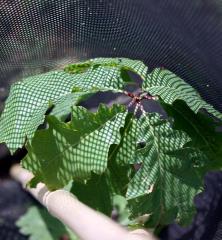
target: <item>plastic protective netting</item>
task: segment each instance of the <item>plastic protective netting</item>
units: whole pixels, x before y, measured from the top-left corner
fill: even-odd
[[[209,103],[213,104],[215,108],[222,111],[222,83],[221,79],[222,71],[221,65],[222,61],[222,2],[215,0],[66,0],[62,1],[46,0],[0,0],[0,111],[1,111],[10,86],[13,82],[24,77],[61,67],[68,63],[96,57],[127,57],[142,60],[151,68],[158,66],[162,66],[169,69],[194,86]],[[184,235],[186,239],[212,239],[216,231],[215,239],[222,239],[220,230],[217,226],[221,219],[221,215],[215,219],[219,213],[218,207],[221,200],[220,185],[213,184],[214,188],[204,198],[205,204],[198,203],[199,214],[195,223],[188,229],[189,237],[180,229],[177,233],[177,228],[170,228],[168,239],[183,239],[177,237]],[[0,225],[0,239],[14,239],[3,234],[10,233],[6,225]],[[215,180],[208,179],[208,185],[215,182],[221,182],[221,176],[219,172],[219,176],[211,177]],[[198,217],[201,216],[201,222]]]
[[[66,63],[99,56],[119,56],[134,58],[142,60],[151,67],[158,66],[164,66],[179,75],[199,90],[203,97],[220,110],[222,110],[221,96],[222,86],[220,77],[221,73],[222,47],[221,43],[222,37],[222,6],[221,1],[211,0],[104,0],[89,0],[49,1],[39,0],[27,1],[15,0],[11,1],[2,0],[0,4],[0,77],[0,84],[2,100],[6,97],[9,86],[11,82],[24,76],[46,71],[53,68],[62,66]]]

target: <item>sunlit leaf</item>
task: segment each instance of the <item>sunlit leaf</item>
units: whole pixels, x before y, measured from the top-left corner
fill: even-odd
[[[150,74],[147,75],[146,79],[143,83],[142,89],[149,92],[152,95],[161,97],[165,103],[172,104],[176,100],[181,100],[185,101],[188,106],[196,113],[201,109],[205,109],[211,114],[220,119],[222,119],[222,114],[215,109],[209,104],[204,101],[199,94],[195,89],[173,73],[168,70],[158,68],[153,70]]]
[[[57,189],[64,186],[72,179],[86,179],[90,177],[92,170],[94,173],[101,174],[106,170],[109,150],[112,144],[117,144],[121,141],[120,128],[124,126],[126,114],[124,107],[114,105],[111,109],[108,108],[104,105],[100,105],[97,113],[92,113],[81,107],[73,107],[72,112],[72,119],[70,123],[63,123],[61,122],[53,116],[46,117],[49,125],[49,129],[37,131],[32,141],[29,141],[27,146],[28,154],[26,158],[22,161],[23,166],[34,173],[35,177],[32,182],[34,184],[40,181],[44,182],[50,189]]]
[[[134,212],[141,214],[152,214],[151,220],[153,220],[154,226],[165,223],[169,223],[175,218],[183,224],[189,222],[194,212],[194,208],[193,199],[196,194],[202,190],[202,180],[199,171],[202,162],[206,160],[204,155],[199,150],[185,146],[191,140],[185,132],[174,130],[171,127],[169,122],[160,118],[158,114],[147,114],[146,116],[141,118],[138,123],[140,127],[140,136],[139,141],[146,143],[145,147],[138,149],[132,163],[137,163],[142,165],[128,185],[127,198],[130,199],[134,206]]]

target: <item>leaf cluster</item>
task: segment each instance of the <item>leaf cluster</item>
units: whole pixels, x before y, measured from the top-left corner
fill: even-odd
[[[114,208],[115,196],[122,196],[127,202],[127,210],[120,208],[125,218],[124,223],[128,225],[138,224],[138,218],[144,215],[148,216],[143,224],[150,227],[155,228],[176,221],[182,224],[189,224],[195,211],[193,198],[203,189],[203,179],[205,172],[222,168],[222,134],[216,130],[221,124],[222,114],[204,101],[196,90],[169,70],[163,69],[154,69],[151,73],[141,61],[122,58],[98,58],[81,63],[68,65],[63,71],[56,71],[31,77],[13,85],[4,110],[0,119],[0,142],[6,143],[12,153],[24,145],[28,151],[27,155],[22,161],[22,166],[34,173],[34,177],[29,184],[33,187],[39,182],[44,182],[50,190],[61,188],[73,180],[71,191],[83,202],[111,217]],[[167,119],[157,113],[147,113],[143,111],[139,118],[133,114],[123,105],[114,105],[110,108],[105,105],[100,105],[97,112],[93,113],[78,105],[82,100],[98,92],[112,91],[116,93],[125,93],[124,89],[126,85],[132,81],[128,72],[133,72],[141,77],[143,81],[141,88],[142,93],[148,96],[157,96],[156,100],[160,104],[167,114]],[[65,122],[65,117],[71,113],[71,118],[70,122]],[[45,121],[46,129],[37,129]],[[48,108],[52,108],[51,112],[46,115]],[[119,221],[124,218],[119,214]]]

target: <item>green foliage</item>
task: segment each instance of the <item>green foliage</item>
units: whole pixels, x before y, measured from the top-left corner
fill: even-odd
[[[113,197],[112,193],[110,191],[110,184],[105,174],[100,175],[92,174],[92,177],[87,182],[83,183],[76,181],[73,183],[71,191],[78,199],[79,200],[89,206],[103,213],[108,216],[111,216],[113,205],[112,201]]]
[[[104,172],[107,166],[107,160],[110,146],[113,144],[119,144],[121,138],[119,132],[120,128],[124,126],[126,114],[124,107],[114,105],[111,109],[108,108],[104,105],[100,105],[98,112],[94,114],[81,107],[72,107],[72,119],[70,123],[64,123],[52,116],[47,117],[48,129],[37,131],[32,141],[28,141],[27,145],[27,149],[30,154],[24,159],[22,163],[25,168],[33,172],[35,176],[31,183],[33,187],[37,182],[41,181],[47,184],[48,188],[52,190],[60,188],[64,186],[72,179],[86,179],[90,177],[92,171],[95,173],[100,174]],[[44,143],[44,148],[42,147]]]
[[[147,75],[146,79],[143,83],[142,89],[148,92],[153,95],[157,95],[161,97],[165,103],[172,104],[176,100],[183,100],[189,107],[192,110],[196,113],[201,109],[206,109],[209,113],[222,120],[222,114],[216,110],[209,104],[204,101],[194,88],[189,85],[180,78],[173,73],[168,70],[164,69],[157,68]]]
[[[134,222],[130,221],[129,216],[130,218],[130,212],[128,206],[128,204],[127,199],[120,195],[115,195],[113,198],[113,207],[114,211],[118,214],[117,221],[121,224],[126,226],[132,224],[130,225],[135,224]]]
[[[180,100],[176,100],[172,105],[162,103],[162,105],[169,117],[173,118],[173,127],[176,129],[185,131],[189,135],[192,140],[191,145],[198,148],[207,155],[210,162],[211,166],[208,165],[208,170],[221,167],[222,151],[222,136],[221,132],[217,131],[217,127],[221,126],[221,122],[216,121],[208,116],[202,112],[198,112],[197,114],[190,110],[186,103]]]
[[[17,148],[21,148],[25,142],[25,138],[32,139],[33,136],[38,126],[44,122],[45,113],[50,106],[59,104],[54,111],[55,114],[61,116],[61,107],[66,106],[63,112],[65,116],[70,111],[70,107],[74,104],[77,104],[82,97],[86,94],[94,93],[97,91],[107,91],[111,90],[115,92],[121,92],[128,81],[125,71],[129,69],[144,77],[147,71],[147,67],[140,61],[134,61],[127,59],[108,59],[98,58],[85,63],[71,65],[64,69],[66,71],[55,71],[30,77],[20,82],[18,82],[12,86],[9,97],[6,102],[6,105],[0,119],[0,143],[5,142],[13,154]],[[82,73],[76,75],[76,71]]]
[[[39,182],[43,182],[52,190],[63,187],[69,182],[74,180],[71,190],[82,202],[110,216],[115,201],[119,202],[120,222],[130,225],[137,225],[137,219],[145,214],[148,218],[145,225],[155,228],[171,222],[175,220],[181,224],[188,224],[191,220],[195,211],[193,199],[196,194],[203,190],[203,178],[206,171],[221,169],[222,163],[222,134],[216,131],[217,127],[221,125],[222,114],[203,100],[196,90],[174,74],[164,69],[156,69],[148,74],[148,69],[142,62],[123,58],[98,58],[77,64],[71,64],[66,67],[63,72],[53,72],[29,78],[13,86],[0,120],[0,142],[5,142],[12,152],[24,144],[28,151],[27,155],[22,161],[23,166],[34,173],[34,177],[31,181],[31,186],[35,186]],[[76,105],[83,99],[88,97],[99,91],[124,92],[124,86],[133,82],[128,71],[138,74],[143,80],[143,94],[133,98],[139,108],[150,96],[145,93],[159,97],[158,101],[169,116],[165,120],[158,114],[145,113],[141,107],[142,116],[138,117],[130,112],[123,105],[115,105],[109,108],[104,105],[100,105],[96,113],[92,113],[84,108]],[[46,129],[36,130],[46,119]],[[55,106],[45,119],[45,113],[51,105]],[[71,112],[71,122],[65,122],[65,117]]]
[[[36,207],[30,207],[25,215],[20,218],[16,223],[16,225],[20,228],[20,232],[25,235],[29,236],[29,240],[50,240],[61,239],[66,236],[67,237],[71,240],[78,240],[78,239],[66,226],[61,223],[56,219],[49,214],[46,209],[44,209]]]
[[[201,190],[201,181],[199,171],[200,166],[199,162],[206,161],[205,156],[198,150],[185,145],[191,140],[186,133],[171,128],[169,122],[160,118],[157,114],[148,114],[141,118],[138,123],[140,131],[139,140],[147,143],[145,147],[137,150],[132,163],[139,163],[143,165],[141,167],[129,183],[127,194],[128,199],[132,199],[136,198],[136,208],[133,208],[133,211],[140,214],[151,213],[150,221],[152,221],[153,227],[167,223],[172,222],[175,217],[182,223],[186,223],[192,216],[194,211],[193,200],[194,196]],[[147,203],[140,207],[140,196]]]
[[[44,115],[47,110],[51,105],[55,104],[65,95],[71,92],[74,82],[72,78],[67,74],[63,72],[50,72],[48,73],[39,75],[25,79],[24,81],[15,83],[11,88],[9,97],[6,102],[6,105],[4,111],[1,116],[0,123],[0,142],[5,142],[9,148],[12,153],[18,148],[22,147],[25,141],[25,138],[31,139],[35,131],[39,125],[43,123],[44,119]],[[83,94],[78,92],[73,98],[73,104],[77,103],[79,98]]]
[[[119,73],[116,75],[120,75],[117,77],[121,77],[121,74],[128,70],[133,72],[139,75],[143,80],[146,77],[148,69],[141,61],[128,59],[126,58],[96,58],[85,62],[77,64],[71,64],[66,67],[65,67],[64,71],[72,74],[81,73],[82,73],[89,69],[94,70],[98,68],[103,68],[108,70],[112,70],[114,72]],[[98,81],[102,82],[101,80]],[[116,79],[113,80],[116,81]]]

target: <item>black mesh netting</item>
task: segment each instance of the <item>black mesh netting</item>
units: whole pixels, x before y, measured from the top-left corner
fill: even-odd
[[[40,0],[28,1],[24,0],[0,0],[0,111],[2,110],[5,98],[7,97],[10,85],[16,80],[26,76],[47,71],[54,68],[60,68],[67,63],[95,57],[126,57],[143,60],[150,67],[163,66],[174,72],[195,87],[206,100],[222,112],[222,86],[221,79],[222,69],[220,65],[222,61],[222,4],[220,0],[81,0],[54,1]],[[206,193],[196,198],[198,213],[192,226],[187,229],[182,229],[174,225],[164,231],[164,239],[222,239],[222,215],[222,206],[220,209],[222,194],[220,190],[222,182],[222,173],[208,175],[206,182]],[[16,237],[16,230],[13,226],[13,221],[8,221],[10,214],[2,216],[2,210],[11,208],[6,203],[4,193],[0,195],[0,215],[5,224],[0,225],[0,239],[17,239],[4,235],[7,231],[9,235],[12,231]],[[19,189],[18,198],[22,198],[23,192]],[[0,191],[3,187],[5,180],[0,182]],[[4,152],[0,150],[0,159]]]

